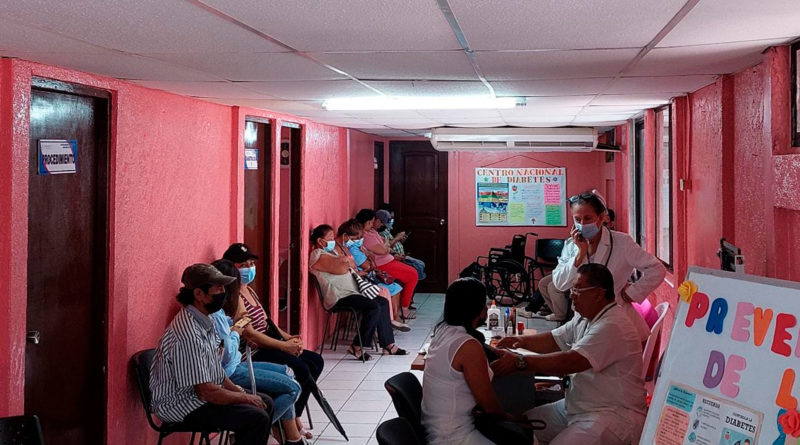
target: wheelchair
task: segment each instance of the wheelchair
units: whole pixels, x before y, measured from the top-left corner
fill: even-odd
[[[539,236],[533,232],[523,234],[514,235],[510,244],[500,248],[490,248],[488,255],[477,257],[476,261],[478,274],[477,278],[483,281],[487,289],[487,293],[498,305],[507,306],[515,306],[530,299],[534,287],[531,273],[533,269],[531,264],[533,260],[525,255],[528,236]]]

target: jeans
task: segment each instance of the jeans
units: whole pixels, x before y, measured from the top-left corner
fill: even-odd
[[[291,376],[287,374],[289,368],[285,365],[280,365],[272,363],[252,361],[257,391],[268,394],[272,397],[274,405],[274,419],[291,420],[295,418],[294,404],[299,397],[301,389],[299,383]],[[250,373],[246,362],[239,364],[234,372],[229,378],[236,384],[252,391]]]
[[[183,421],[184,424],[197,430],[206,430],[210,428],[219,428],[226,431],[234,431],[237,445],[263,445],[267,443],[272,422],[273,404],[271,398],[263,394],[259,394],[266,404],[266,410],[245,404],[219,405],[207,403],[188,414]]]
[[[423,280],[426,278],[425,267],[425,263],[421,260],[411,257],[407,256],[401,261],[415,268],[418,274],[418,280]]]
[[[321,374],[324,366],[324,361],[321,355],[309,350],[304,350],[298,357],[276,349],[259,349],[253,356],[253,361],[266,362],[288,365],[293,371],[295,376],[295,380],[300,384],[301,390],[300,396],[295,403],[295,412],[297,417],[301,416],[309,398],[312,383],[316,381]]]
[[[394,339],[389,310],[390,303],[386,298],[380,298],[370,299],[360,295],[351,295],[346,297],[339,299],[332,309],[349,307],[354,309],[361,314],[361,323],[359,328],[360,338],[364,344],[358,344],[358,335],[353,339],[353,345],[367,348],[372,346],[372,339],[377,328],[379,342],[381,347],[386,347],[394,343]]]

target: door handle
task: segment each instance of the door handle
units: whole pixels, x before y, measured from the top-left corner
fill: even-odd
[[[40,341],[40,333],[41,332],[33,330],[35,331],[28,331],[26,337],[27,344],[28,343],[32,343],[30,344],[38,345]]]
[[[440,219],[440,226],[444,226],[446,223],[445,219]]]

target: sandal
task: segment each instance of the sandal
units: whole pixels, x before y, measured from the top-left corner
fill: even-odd
[[[400,356],[407,355],[408,351],[399,347],[395,344],[394,343],[392,348],[387,348],[385,347],[383,348],[384,354],[391,355],[396,355]]]
[[[406,309],[401,308],[401,317],[404,321],[409,320],[415,319],[417,317],[416,316],[413,312],[406,308]]]
[[[391,323],[393,328],[401,332],[409,332],[410,328],[407,324],[399,322],[395,320],[392,320]]]
[[[302,437],[308,440],[312,439],[313,438],[313,434],[312,433],[305,430],[302,421],[299,416],[295,419],[296,421],[298,431]]]
[[[371,358],[370,354],[364,351],[363,348],[358,351],[358,354],[355,349],[352,345],[348,348],[347,353],[354,356],[357,360],[362,360],[367,361],[371,360]]]

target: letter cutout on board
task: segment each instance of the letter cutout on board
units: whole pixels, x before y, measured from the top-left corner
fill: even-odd
[[[773,309],[764,309],[760,307],[756,307],[753,314],[754,328],[754,344],[759,347],[763,344],[769,329],[773,315]]]
[[[753,314],[755,308],[753,304],[748,302],[739,302],[737,305],[736,312],[731,333],[731,337],[734,341],[745,342],[749,340],[750,334],[750,321],[747,317]]]
[[[718,386],[722,380],[725,370],[725,356],[720,352],[715,350],[711,350],[707,366],[703,380],[703,383],[707,388],[712,389]]]
[[[772,346],[772,350],[774,353],[788,357],[791,355],[791,347],[786,342],[792,338],[792,336],[787,330],[795,326],[797,321],[794,315],[783,313],[779,313],[776,318],[776,323]]]
[[[709,315],[706,326],[706,331],[711,333],[722,334],[724,321],[728,311],[728,304],[726,300],[722,298],[716,298],[711,305],[711,310],[709,311]]]
[[[709,300],[707,295],[697,291],[693,296],[686,316],[685,325],[690,328],[691,328],[696,320],[705,316],[709,308]]]
[[[720,387],[722,394],[730,398],[734,398],[738,396],[739,390],[738,384],[740,380],[740,374],[738,373],[746,368],[746,360],[744,357],[733,354],[728,358]]]
[[[796,410],[798,403],[797,399],[792,395],[792,391],[794,384],[796,375],[793,369],[789,368],[784,371],[776,399],[776,404],[781,407],[789,411]]]

